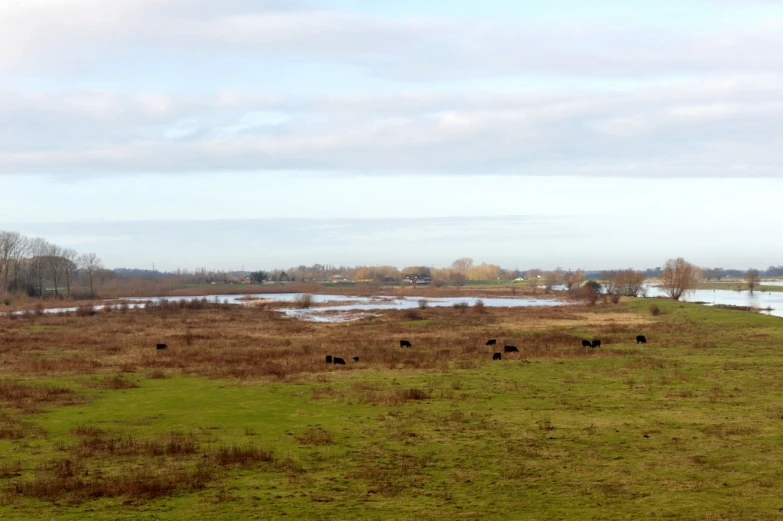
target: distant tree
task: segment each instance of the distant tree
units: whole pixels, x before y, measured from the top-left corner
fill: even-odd
[[[618,289],[616,285],[618,270],[606,270],[599,273],[598,279],[602,282],[605,293],[609,295],[613,295],[618,293]]]
[[[546,290],[550,290],[556,285],[560,284],[563,280],[563,272],[562,268],[558,267],[555,270],[546,272],[544,276],[545,286]]]
[[[86,274],[90,289],[90,296],[95,296],[94,287],[94,281],[97,271],[103,268],[101,259],[94,253],[86,253],[81,256],[78,262],[80,267],[84,272]]]
[[[460,287],[464,285],[466,280],[466,276],[464,274],[457,271],[452,271],[449,275],[449,282],[455,286]]]
[[[579,286],[584,282],[585,275],[583,270],[578,270],[574,272],[570,271],[564,275],[564,283],[566,287],[570,292],[574,286]]]
[[[589,305],[594,305],[597,301],[602,290],[601,284],[593,280],[591,280],[584,283],[579,289],[576,294],[580,297],[588,301]]]
[[[669,259],[666,263],[660,276],[662,282],[661,286],[665,294],[674,300],[679,300],[682,296],[696,287],[699,277],[699,271],[697,267],[681,258]]]
[[[75,250],[69,249],[63,249],[60,254],[59,261],[62,273],[66,287],[67,295],[70,299],[71,293],[71,287],[73,280],[77,273],[78,267],[76,262],[78,259],[78,254]]]
[[[464,257],[454,261],[452,264],[452,268],[457,271],[463,274],[463,275],[467,275],[468,270],[473,266],[474,262],[472,258]]]
[[[357,282],[364,281],[368,281],[372,279],[372,275],[370,269],[366,267],[358,267],[355,272],[354,277]]]
[[[755,288],[759,285],[760,279],[759,270],[751,268],[747,271],[746,278],[748,287],[751,294],[754,293]]]
[[[267,272],[261,270],[259,271],[253,272],[248,275],[249,278],[255,283],[259,284],[263,282],[267,279],[269,275]]]
[[[630,297],[636,297],[640,295],[644,292],[644,282],[645,278],[642,272],[631,269],[623,270],[617,272],[614,279],[614,285],[615,291],[612,293]]]

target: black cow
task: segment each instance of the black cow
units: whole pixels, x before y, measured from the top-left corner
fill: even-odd
[[[334,357],[333,359],[333,363],[337,365],[346,365],[346,363],[344,359],[338,357]]]
[[[582,341],[582,347],[592,347],[592,344],[590,340],[584,339]]]
[[[647,342],[646,337],[643,335],[638,335],[636,338],[637,345],[638,344],[646,344]]]
[[[156,345],[156,349],[159,350],[166,349],[168,345],[159,343],[157,344]]]
[[[353,359],[354,362],[358,362],[359,361],[359,357],[358,356],[354,356]]]
[[[333,359],[332,355],[326,355],[325,359],[326,363],[332,363],[333,361]]]
[[[592,342],[592,347],[595,348],[600,348],[601,346],[601,340],[597,339],[594,339]]]
[[[493,360],[501,360],[502,358],[502,354],[498,352],[497,352],[493,354]]]
[[[519,352],[518,348],[515,346],[509,345],[505,345],[504,348],[504,350],[506,353]]]
[[[400,347],[403,348],[411,348],[412,346],[411,342],[407,340],[401,340],[400,343]]]
[[[496,339],[491,339],[486,342],[486,346],[495,346],[496,344]]]

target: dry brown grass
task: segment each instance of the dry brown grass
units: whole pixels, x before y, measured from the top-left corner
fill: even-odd
[[[474,367],[476,363],[491,358],[493,349],[485,346],[487,338],[498,338],[498,344],[518,345],[521,358],[561,358],[617,355],[609,349],[587,350],[578,348],[581,335],[568,333],[569,328],[599,328],[625,335],[636,333],[617,325],[621,317],[633,320],[633,315],[593,311],[581,306],[546,308],[486,308],[486,313],[469,313],[449,307],[414,310],[420,320],[413,320],[407,311],[386,311],[373,318],[345,324],[323,324],[298,321],[269,310],[197,301],[191,304],[165,303],[142,310],[130,310],[125,313],[101,311],[94,316],[40,316],[34,322],[0,317],[0,326],[5,332],[0,338],[0,374],[47,376],[99,373],[103,376],[86,384],[101,389],[128,389],[138,385],[121,373],[140,372],[150,378],[161,378],[170,373],[198,374],[209,377],[248,380],[275,380],[308,379],[320,374],[337,374],[370,368],[383,368],[434,371]],[[349,364],[340,366],[323,363],[326,354],[344,358]],[[413,349],[399,349],[401,338],[412,340]],[[166,343],[169,349],[155,350],[156,343]],[[361,358],[359,363],[351,362],[354,356]]]

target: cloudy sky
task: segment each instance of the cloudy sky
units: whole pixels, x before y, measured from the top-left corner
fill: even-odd
[[[783,263],[783,0],[394,0],[1,0],[0,7],[0,227],[99,254],[109,267],[256,269],[315,263],[347,264],[444,265],[463,255],[509,267],[652,267],[676,255],[704,265],[745,268]]]

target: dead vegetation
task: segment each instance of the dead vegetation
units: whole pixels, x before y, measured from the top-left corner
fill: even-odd
[[[620,325],[617,313],[598,313],[579,306],[544,308],[492,308],[480,313],[466,313],[460,308],[435,308],[381,312],[373,318],[340,325],[302,322],[265,309],[233,306],[205,299],[188,302],[162,301],[143,309],[121,313],[105,310],[93,316],[42,315],[33,322],[0,317],[6,331],[0,340],[1,374],[48,376],[98,373],[103,375],[84,384],[91,389],[132,389],[138,385],[128,375],[139,371],[156,380],[177,373],[246,380],[284,380],[313,374],[349,371],[373,367],[433,371],[473,367],[475,363],[490,358],[493,350],[484,344],[489,337],[519,347],[519,358],[563,358],[618,355],[610,349],[586,350],[578,348],[582,333],[569,331],[564,326],[589,328],[610,346],[616,337],[631,338],[649,324]],[[34,390],[43,398],[28,397],[28,403],[51,400],[59,391]],[[327,353],[349,361],[345,367],[322,363]],[[413,349],[399,349],[399,339],[411,337]],[[0,398],[14,389],[0,382]],[[155,350],[157,342],[169,345],[166,350]],[[362,362],[351,362],[356,355]],[[68,400],[64,393],[58,400]]]

